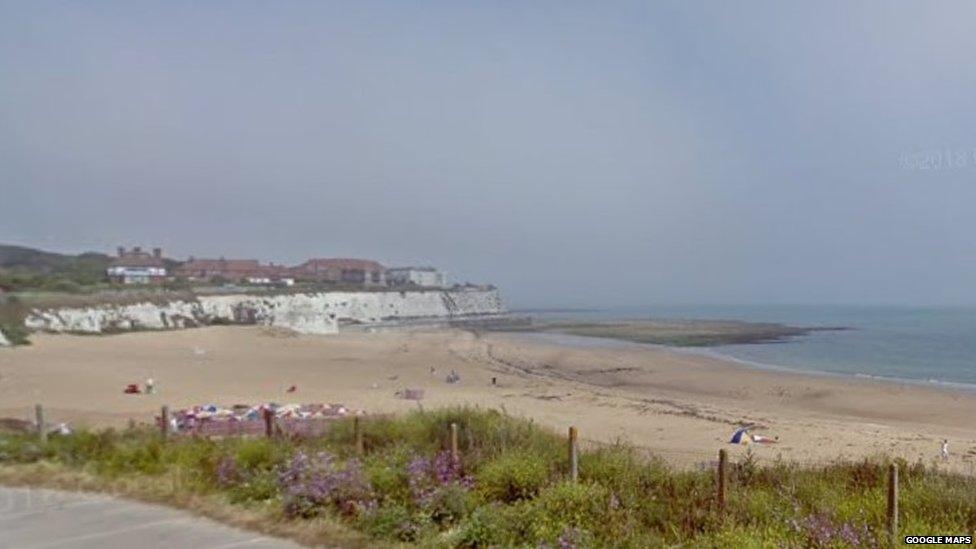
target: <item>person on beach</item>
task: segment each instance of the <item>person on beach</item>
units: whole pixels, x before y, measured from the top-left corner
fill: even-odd
[[[941,457],[943,461],[948,461],[949,457],[948,440],[944,439],[941,444],[940,453]]]

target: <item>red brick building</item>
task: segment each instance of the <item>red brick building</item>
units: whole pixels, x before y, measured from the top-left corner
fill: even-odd
[[[262,265],[258,260],[248,259],[199,259],[191,258],[173,271],[174,276],[191,280],[211,280],[217,278],[221,278],[233,281],[250,280],[261,280],[276,281],[290,277],[287,267],[272,264]]]
[[[292,268],[291,272],[295,278],[302,280],[369,286],[385,286],[387,269],[377,262],[370,260],[346,258],[324,258],[322,259],[312,259],[297,267]]]

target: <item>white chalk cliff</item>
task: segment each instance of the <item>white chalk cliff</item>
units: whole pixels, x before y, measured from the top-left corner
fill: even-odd
[[[199,296],[193,301],[175,301],[159,304],[149,302],[121,305],[108,304],[82,308],[63,308],[32,311],[24,321],[27,328],[38,331],[78,333],[109,333],[136,330],[177,329],[216,324],[257,324],[284,328],[306,334],[326,334],[338,332],[339,321],[370,323],[406,319],[437,318],[451,319],[502,314],[505,309],[497,290],[461,289],[455,290],[360,292],[331,292],[272,295],[256,295],[244,294]]]

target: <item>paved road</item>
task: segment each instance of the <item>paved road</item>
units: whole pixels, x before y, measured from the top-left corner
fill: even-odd
[[[171,548],[188,548],[297,549],[298,545],[233,528],[183,512],[160,506],[110,498],[106,496],[74,493],[40,489],[0,487],[0,549],[22,549],[135,548],[142,549]]]

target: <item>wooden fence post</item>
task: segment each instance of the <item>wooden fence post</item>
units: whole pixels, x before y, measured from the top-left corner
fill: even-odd
[[[570,477],[573,482],[578,482],[578,446],[577,442],[578,438],[578,429],[574,426],[569,427],[568,443],[568,447],[570,467]]]
[[[273,438],[274,434],[274,419],[275,415],[274,411],[268,409],[264,409],[263,414],[265,425],[265,434],[268,439]]]
[[[718,477],[718,494],[717,492],[718,505],[720,513],[724,513],[726,504],[727,466],[727,451],[724,449],[720,449],[719,452]]]
[[[42,442],[46,441],[47,435],[44,419],[42,404],[36,404],[35,409],[35,416],[37,433],[39,437]]]
[[[360,418],[357,414],[353,419],[354,439],[355,451],[357,455],[363,455],[364,451],[364,445],[362,428]]]
[[[898,494],[899,490],[898,469],[897,465],[893,463],[889,467],[888,483],[887,502],[887,524],[890,540],[893,545],[897,543],[898,529]]]
[[[162,437],[164,440],[168,438],[169,430],[169,408],[166,404],[161,407],[161,419],[160,430]]]
[[[458,436],[458,425],[455,423],[451,423],[450,428],[450,432],[451,438],[450,443],[451,455],[452,459],[455,463],[459,461]]]

